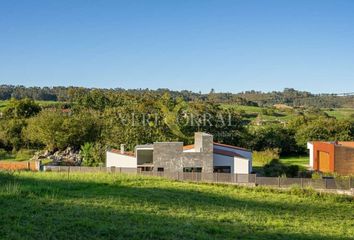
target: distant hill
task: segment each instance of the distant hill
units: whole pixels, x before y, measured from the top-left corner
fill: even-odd
[[[200,100],[203,101],[210,101],[220,103],[234,104],[246,106],[277,106],[300,107],[333,108],[354,108],[354,94],[346,96],[340,96],[336,94],[314,94],[309,92],[296,90],[291,88],[287,88],[282,91],[265,92],[253,91],[249,91],[237,93],[216,93],[213,89],[207,94],[198,93],[186,90],[180,91],[175,91],[167,89],[159,89],[155,90],[145,89],[124,89],[120,88],[108,89],[102,89],[75,87],[65,87],[61,86],[53,87],[29,87],[9,85],[0,85],[0,100],[7,100],[11,98],[15,98],[19,99],[24,98],[31,98],[35,100],[52,101],[71,101],[74,92],[88,92],[92,90],[106,92],[127,92],[131,94],[154,94],[161,95],[168,91],[173,98],[181,97],[186,101]]]

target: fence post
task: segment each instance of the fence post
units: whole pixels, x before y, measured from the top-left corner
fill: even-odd
[[[254,177],[255,181],[255,185],[257,186],[257,174],[253,174],[255,175],[255,179]],[[248,178],[248,180],[249,180],[249,179]]]
[[[349,190],[353,187],[352,184],[352,178],[353,177],[349,176]]]
[[[68,175],[68,180],[69,178],[70,170],[70,166],[69,165],[67,173]]]
[[[325,189],[327,189],[328,185],[327,187],[328,182],[327,184],[327,178],[325,178]]]
[[[278,178],[278,186],[280,189],[281,185],[281,180],[280,182],[281,178],[279,176]]]
[[[301,184],[301,188],[303,188],[303,178],[300,178]]]

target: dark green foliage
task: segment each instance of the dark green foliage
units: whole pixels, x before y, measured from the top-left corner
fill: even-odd
[[[251,149],[259,151],[265,150],[269,148],[275,148],[279,149],[281,154],[289,154],[297,152],[297,148],[295,139],[294,134],[292,130],[286,127],[279,125],[269,125],[253,129],[251,133],[251,137],[250,141]]]
[[[322,117],[312,120],[305,120],[303,124],[299,126],[297,130],[295,135],[297,144],[304,147],[306,146],[306,142],[311,141],[317,141],[321,140],[326,141],[351,141],[354,139],[353,122],[344,120],[338,120],[331,118]]]
[[[92,111],[86,111],[69,115],[58,110],[43,110],[40,114],[33,118],[29,119],[27,128],[25,132],[25,136],[30,142],[35,143],[42,144],[51,150],[58,149],[63,149],[70,146],[78,149],[83,143],[91,141],[95,141],[100,137],[101,127],[99,117]]]
[[[17,150],[25,146],[25,142],[23,138],[23,132],[24,128],[28,125],[25,119],[3,119],[5,120],[0,120],[0,145],[1,145],[8,150]]]
[[[270,162],[270,163],[265,165],[263,169],[264,173],[265,176],[270,177],[276,177],[285,175],[287,177],[297,177],[299,172],[299,166],[297,165],[293,165],[287,166],[281,163],[278,159],[275,159]]]
[[[10,96],[18,98],[30,97],[34,99],[45,99],[54,94],[56,100],[66,101],[59,104],[51,103],[43,105],[42,113],[37,103],[30,99],[12,100],[2,108],[4,113],[0,123],[0,147],[8,150],[26,147],[37,148],[60,149],[70,146],[78,149],[86,142],[99,143],[104,147],[117,147],[121,144],[126,144],[126,150],[133,150],[137,144],[151,143],[157,141],[182,141],[186,144],[192,143],[194,132],[199,131],[204,131],[214,135],[214,141],[243,147],[258,151],[269,149],[279,149],[281,155],[294,155],[306,153],[306,142],[312,140],[353,140],[354,134],[354,121],[344,121],[330,117],[316,106],[310,107],[292,108],[285,105],[276,109],[268,104],[281,102],[290,105],[297,105],[302,97],[331,99],[329,96],[315,96],[309,93],[287,89],[283,92],[261,93],[252,91],[239,94],[219,93],[212,91],[208,94],[203,94],[186,91],[177,92],[166,89],[151,90],[145,89],[135,90],[113,89],[91,89],[74,87],[36,88],[31,88],[8,86],[0,86],[0,98],[6,99]],[[267,106],[262,108],[250,107],[258,111],[253,117],[263,115],[273,120],[265,123],[261,121],[252,121],[245,111],[230,107],[223,107],[222,103],[252,105],[256,102],[261,102]],[[291,111],[294,117],[287,121],[276,119],[287,111]],[[271,97],[273,102],[265,97]]]
[[[18,100],[13,98],[6,107],[3,113],[6,118],[26,118],[31,117],[39,113],[41,109],[41,107],[36,103],[32,100],[27,98]]]
[[[282,91],[275,91],[266,93],[257,91],[249,91],[238,93],[217,93],[213,90],[206,94],[197,93],[185,90],[180,92],[167,89],[159,89],[155,90],[143,89],[137,89],[127,90],[119,88],[113,89],[94,89],[75,87],[61,87],[59,86],[51,88],[47,87],[30,87],[6,85],[0,85],[0,100],[6,100],[12,98],[20,99],[25,98],[30,98],[35,100],[66,101],[75,101],[84,96],[82,100],[84,104],[93,103],[92,107],[99,110],[103,104],[112,103],[107,96],[113,93],[116,94],[128,93],[134,95],[143,95],[149,93],[156,95],[161,95],[166,92],[169,92],[172,98],[181,98],[187,101],[201,100],[202,101],[208,100],[217,103],[228,103],[251,106],[256,106],[260,105],[271,106],[278,103],[285,104],[292,106],[301,106],[323,108],[354,107],[353,96],[337,96],[333,94],[314,94],[304,91],[298,91],[291,88],[287,88]],[[90,92],[92,94],[86,95]]]
[[[90,143],[86,143],[80,147],[80,155],[82,156],[83,160],[83,166],[90,166],[92,167],[103,166],[105,158],[104,159],[105,152],[105,148],[103,148],[101,144],[97,143],[96,144]]]

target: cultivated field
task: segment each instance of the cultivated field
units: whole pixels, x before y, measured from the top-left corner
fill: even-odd
[[[0,173],[0,239],[196,239],[340,239],[354,239],[354,203],[352,198],[332,195],[319,195],[311,191],[304,192],[297,189],[287,192],[258,188],[248,188],[177,182],[156,178],[136,176],[101,174],[92,174],[40,173],[23,172],[14,174]]]

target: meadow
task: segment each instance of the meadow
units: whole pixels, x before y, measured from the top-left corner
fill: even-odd
[[[309,156],[307,155],[305,156],[284,156],[280,158],[280,162],[281,162],[286,165],[297,165],[301,167],[306,169],[309,165]]]
[[[291,109],[287,109],[283,110],[279,109],[274,109],[273,114],[268,115],[263,112],[265,108],[254,106],[246,106],[230,104],[223,104],[223,108],[232,108],[241,112],[244,113],[245,117],[249,119],[249,120],[253,120],[257,119],[265,121],[279,121],[284,122],[288,121],[297,116],[296,111],[292,111]],[[348,120],[353,118],[354,114],[354,108],[343,108],[325,109],[321,109],[330,116],[335,118],[339,120]]]
[[[287,192],[262,188],[250,188],[220,185],[202,184],[173,181],[152,177],[104,174],[93,174],[41,172],[37,173],[29,172],[10,173],[2,172],[0,176],[0,239],[197,239],[354,239],[354,203],[351,197],[321,194],[308,190],[293,189]]]
[[[347,119],[353,119],[354,117],[354,108],[334,108],[336,109],[326,110],[325,111],[328,115],[336,118],[340,120]]]

